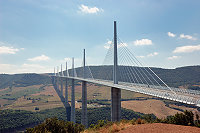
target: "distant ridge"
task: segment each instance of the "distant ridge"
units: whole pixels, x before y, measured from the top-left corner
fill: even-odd
[[[151,67],[152,70],[165,82],[170,86],[172,87],[176,87],[186,85],[190,85],[188,86],[195,85],[200,85],[200,66],[198,65],[196,66],[188,66],[180,67],[173,69],[168,69]],[[26,86],[30,85],[47,84],[51,84],[51,78],[47,75],[51,75],[54,73],[44,74],[38,74],[33,73],[29,74],[11,74],[13,75],[5,74],[0,74],[0,89],[2,89],[11,86]],[[94,78],[98,76],[96,75],[103,77],[109,74],[110,75],[112,76],[112,66],[90,66],[90,68]],[[77,68],[76,69],[77,74],[80,74],[82,71],[81,67]],[[119,70],[120,69],[123,69],[123,67],[133,67],[131,66],[120,66]],[[71,71],[71,69],[69,69],[69,74]],[[130,73],[126,73],[127,75]],[[113,77],[108,77],[111,78]]]

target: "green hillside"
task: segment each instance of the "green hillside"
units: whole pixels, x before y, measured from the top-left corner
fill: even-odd
[[[14,86],[17,87],[23,87],[35,85],[46,84],[51,84],[51,78],[47,75],[41,74],[37,74],[32,73],[28,74],[16,74],[12,75],[6,74],[0,74],[0,89],[4,89],[5,88]]]
[[[151,68],[162,80],[170,86],[172,87],[176,87],[184,85],[190,85],[188,86],[195,85],[200,85],[200,66],[185,66],[187,67],[182,67],[174,69],[153,68]],[[24,87],[34,85],[47,84],[51,84],[51,80],[50,76],[43,74],[16,74],[12,75],[4,74],[0,74],[0,89],[1,89],[12,86],[20,87]],[[105,77],[112,80],[112,66],[90,66],[90,69],[92,73],[94,78],[101,78],[103,79]],[[142,74],[142,68],[144,71],[144,68],[135,67],[129,66],[119,66],[119,71],[121,71],[129,69],[135,69],[141,72]],[[130,73],[127,71],[122,72],[124,73],[120,73],[120,80],[126,81],[127,79],[126,78],[122,79],[124,77],[130,77]],[[82,68],[76,68],[77,75],[82,75]],[[148,74],[147,72],[147,76],[152,77]],[[71,70],[69,70],[69,73],[71,73]],[[48,75],[53,75],[51,74],[50,74]]]
[[[22,110],[0,110],[0,132],[6,132],[11,131],[22,128],[37,124],[44,121],[47,117],[48,118],[56,117],[61,120],[66,120],[66,110],[63,108],[53,108],[55,109],[50,109],[37,112],[26,111]],[[109,120],[110,122],[110,107],[104,107],[100,108],[88,108],[88,120],[89,125],[93,124],[97,124],[98,120]],[[130,120],[134,118],[144,118],[145,116],[145,114],[140,113],[125,109],[122,108],[122,119],[126,119]],[[77,123],[81,123],[81,110],[77,109],[76,112],[76,121]],[[155,115],[150,114],[155,118],[156,118]]]
[[[176,87],[184,85],[193,85],[195,84],[200,85],[200,66],[187,66],[185,67],[181,67],[174,69],[153,68],[151,68],[162,80],[170,86],[172,87]],[[108,79],[112,80],[112,66],[90,66],[91,73],[92,73],[94,78],[100,78],[104,79],[105,76]],[[138,71],[138,73],[142,73],[146,72],[146,75],[151,78],[150,73],[149,75],[150,71],[149,72],[148,68],[144,68],[129,66],[119,66],[120,77],[119,80],[121,80],[126,81],[127,79],[126,78],[122,79],[124,77],[130,77],[130,71],[128,72],[127,70],[134,70],[134,69]],[[77,75],[82,75],[82,68],[77,68],[76,71]],[[143,77],[147,80],[148,80],[145,76]],[[149,74],[145,71],[148,70]],[[69,70],[69,74],[71,71],[72,70]],[[154,83],[156,82],[152,80]],[[154,78],[156,78],[155,75]],[[159,82],[159,83],[163,84],[160,82]],[[123,70],[123,74],[122,72]]]

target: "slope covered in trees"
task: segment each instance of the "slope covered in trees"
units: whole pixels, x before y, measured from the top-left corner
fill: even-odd
[[[184,67],[180,67],[175,69],[173,69],[153,68],[155,67],[151,68],[162,80],[170,86],[173,87],[177,87],[183,85],[192,85],[196,84],[200,85],[200,66],[188,66]],[[112,80],[112,66],[90,66],[91,73],[92,73],[94,78],[99,78],[104,79],[105,77]],[[119,66],[119,71],[122,72],[123,70],[123,73],[120,73],[119,78],[120,76],[119,80],[121,80],[125,81],[127,80],[123,77],[131,77],[130,75],[130,71],[131,69],[133,73],[134,72],[134,68],[137,72],[137,73],[141,73],[144,75],[143,73],[147,70],[148,70],[148,68],[144,68],[142,69],[138,67],[132,66]],[[82,71],[82,68],[77,68],[76,71],[77,75],[81,75]],[[150,77],[150,76],[146,71],[146,75]],[[147,77],[143,76],[144,79],[145,77],[147,81],[148,80]],[[69,74],[71,71],[72,70],[69,70]],[[196,89],[198,89],[197,87]],[[123,78],[125,79],[122,79]]]
[[[173,87],[177,87],[183,85],[188,85],[190,86],[195,84],[200,85],[200,66],[185,66],[187,67],[182,67],[174,69],[153,68],[151,68],[160,78],[170,86]],[[0,74],[0,89],[2,89],[11,86],[22,86],[22,87],[26,86],[44,84],[49,84],[51,83],[51,79],[48,75],[42,74],[16,74],[12,75],[4,74]],[[94,78],[102,78],[106,77],[108,79],[112,79],[112,66],[90,66],[90,68]],[[119,70],[131,69],[132,68],[133,69],[133,66],[119,66]],[[124,71],[122,76],[120,77],[130,77],[130,73],[128,71]],[[76,68],[77,75],[81,75],[82,71],[82,68]],[[197,87],[191,87],[191,89],[199,89],[198,85]],[[138,70],[142,70],[138,67],[134,67],[134,68]],[[71,70],[69,70],[69,73],[71,73]],[[51,75],[53,74],[48,74]],[[127,79],[122,79],[125,80]]]
[[[32,73],[28,74],[16,74],[12,75],[6,74],[0,74],[0,89],[3,89],[7,87],[11,87],[13,86],[20,87],[24,87],[34,85],[46,84],[50,84],[51,82],[51,78],[47,75],[41,74],[37,74]]]
[[[11,131],[15,129],[26,127],[27,127],[30,125],[34,125],[39,124],[39,123],[44,121],[47,118],[51,118],[56,117],[61,120],[66,120],[66,113],[64,108],[53,108],[55,109],[50,109],[37,112],[26,111],[22,110],[1,110],[0,113],[0,132],[3,131]],[[110,122],[110,107],[103,107],[101,108],[88,108],[88,119],[89,125],[98,123],[98,120],[109,120]],[[130,120],[134,118],[144,118],[145,116],[144,114],[135,112],[130,110],[124,109],[122,109],[122,119],[126,119]],[[81,123],[81,110],[77,109],[76,112],[76,121],[77,123]],[[155,118],[154,114],[153,116],[152,114],[151,116]]]

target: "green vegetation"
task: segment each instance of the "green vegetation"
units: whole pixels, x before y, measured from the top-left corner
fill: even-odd
[[[54,133],[79,133],[84,130],[84,126],[81,124],[75,124],[72,122],[70,122],[66,121],[68,122],[61,120],[56,119],[58,118],[47,118],[44,122],[33,128],[28,128],[26,131],[26,133],[33,133],[40,132],[45,133],[49,132]]]
[[[0,89],[3,89],[9,87],[14,87],[12,86],[19,87],[23,87],[35,85],[46,84],[51,84],[51,79],[48,75],[40,74],[16,74],[12,75],[4,74],[0,74]]]
[[[158,119],[158,118],[153,122],[158,123],[162,123],[175,124],[179,125],[192,126],[200,127],[199,115],[197,113],[196,116],[195,116],[194,115],[192,112],[193,111],[188,111],[186,110],[182,113],[177,113],[173,116],[168,116],[167,118],[163,119]],[[196,120],[194,120],[194,117],[195,117],[196,117]]]
[[[0,113],[0,132],[2,131],[6,131],[17,128],[25,127],[29,125],[33,125],[38,124],[42,122],[47,118],[51,118],[56,117],[60,120],[66,120],[66,113],[64,108],[55,108],[53,109],[49,109],[41,111],[34,112],[21,110],[1,110]],[[106,120],[110,121],[110,107],[103,107],[101,108],[88,108],[88,119],[89,125],[98,123],[98,120]],[[141,113],[134,112],[130,110],[124,109],[122,109],[122,119],[126,119],[130,120],[134,118],[145,118],[145,115]],[[76,110],[76,121],[77,123],[81,123],[81,110],[77,109],[79,110]],[[156,118],[154,115],[150,115],[155,119]]]
[[[185,66],[187,67],[182,67],[174,69],[169,69],[155,68],[151,68],[162,80],[170,86],[173,87],[177,87],[183,85],[189,85],[200,84],[200,66]],[[112,66],[90,66],[90,68],[94,78],[96,77],[101,78],[107,77],[107,79],[112,79]],[[133,66],[119,66],[119,71],[122,70],[128,69],[128,67],[130,68]],[[80,68],[76,68],[76,71],[78,75],[82,75],[82,69]],[[126,72],[123,72],[123,77],[130,77],[130,73]],[[143,71],[138,67],[133,67],[135,68],[139,71]],[[147,72],[147,76],[152,77],[148,75],[148,73]],[[72,70],[69,70],[69,74],[71,71]],[[154,82],[154,80],[151,81]],[[160,83],[162,84],[161,81]],[[155,76],[154,78],[156,78]],[[147,78],[146,80],[148,80]],[[147,69],[148,71],[148,68]]]
[[[149,123],[161,123],[174,124],[178,125],[193,126],[200,127],[200,124],[199,115],[196,114],[196,120],[194,120],[194,114],[190,111],[184,111],[184,113],[178,113],[173,116],[170,116],[165,119],[160,119],[156,118],[156,119],[152,117],[153,116],[149,114],[142,118],[134,118],[131,120],[123,120],[123,119],[119,122],[112,122],[105,120],[99,120],[97,124],[91,124],[88,130],[87,131],[88,133],[92,132],[90,133],[101,131],[101,132],[105,131],[114,132],[119,132],[119,131],[124,129],[125,126],[123,125],[133,125]]]
[[[196,90],[200,90],[200,86],[196,86],[190,85],[189,84],[188,89]]]
[[[187,67],[182,67],[174,69],[150,68],[162,79],[162,80],[166,82],[169,86],[176,87],[183,85],[189,85],[191,86],[197,84],[195,85],[199,85],[200,83],[200,66],[185,66]],[[51,79],[48,75],[40,74],[16,74],[12,75],[4,74],[0,74],[0,89],[1,89],[14,86],[19,87],[24,87],[34,85],[47,84],[51,84]],[[102,78],[106,76],[107,77],[111,79],[113,77],[108,77],[108,74],[112,76],[112,66],[90,66],[91,72],[92,70],[93,76],[94,78],[98,76],[102,77]],[[82,70],[80,69],[82,68],[77,68],[76,71],[78,75],[81,75]],[[199,87],[191,87],[191,89],[199,89]],[[120,66],[119,69],[123,69],[124,66]],[[127,76],[128,76],[129,73],[123,73]],[[69,70],[69,72],[70,74],[71,70]]]
[[[44,85],[38,88],[34,87],[28,87],[25,89],[17,91],[12,92],[12,91],[8,93],[5,94],[4,90],[3,92],[4,93],[0,95],[0,99],[2,99],[15,100],[23,96],[27,96],[28,95],[37,93],[43,90],[45,89],[43,88],[47,85]],[[6,91],[7,93],[7,90]]]

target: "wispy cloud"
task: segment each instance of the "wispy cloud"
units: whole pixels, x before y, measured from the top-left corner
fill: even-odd
[[[39,64],[29,64],[25,63],[20,65],[6,64],[0,64],[0,73],[14,74],[19,73],[40,73],[53,72],[53,69],[48,66],[43,66]]]
[[[112,41],[108,40],[105,44],[104,47],[105,49],[109,49],[111,44],[112,44]]]
[[[118,46],[118,48],[125,47],[129,46],[128,45],[127,43],[119,43]]]
[[[145,56],[136,56],[139,58],[145,58]]]
[[[156,56],[160,53],[156,52],[152,52],[154,53],[151,53],[145,56],[136,56],[139,58],[143,58]]]
[[[0,54],[17,54],[15,53],[19,51],[19,49],[13,47],[1,46],[0,47]]]
[[[48,61],[50,58],[49,57],[45,55],[40,55],[42,56],[39,56],[32,58],[27,59],[30,61]]]
[[[194,36],[188,35],[180,34],[180,38],[183,39],[193,40],[197,40],[197,38],[192,37]]]
[[[109,49],[111,46],[112,44],[113,46],[112,41],[110,41],[108,40],[106,44],[104,46],[105,49]],[[119,48],[123,47],[127,47],[129,45],[126,43],[118,43],[117,46]]]
[[[79,6],[79,8],[82,13],[90,14],[99,13],[97,12],[102,12],[105,10],[95,7],[89,7],[85,5],[81,4],[83,5]]]
[[[71,58],[67,57],[63,59],[65,60],[63,61],[71,61]]]
[[[148,57],[152,57],[158,55],[158,52],[153,52],[155,53],[151,53],[146,56]]]
[[[49,66],[45,66],[38,64],[28,64],[26,63],[22,64],[23,65],[17,67],[18,69],[17,68],[15,74],[16,72],[19,73],[40,73],[53,72],[53,68],[52,70]]]
[[[173,60],[181,58],[180,56],[173,56],[166,58],[169,60]]]
[[[0,41],[0,54],[15,54],[21,50],[24,50],[24,48],[15,48],[11,46],[11,44],[3,42]]]
[[[142,40],[138,40],[134,41],[134,45],[137,46],[150,45],[154,44],[152,42],[152,40],[146,39],[140,39]]]
[[[167,33],[169,37],[175,37],[177,35],[171,32],[169,32]]]
[[[187,46],[183,46],[175,48],[176,49],[172,52],[175,53],[190,53],[196,51],[200,51],[200,45],[191,45]]]

